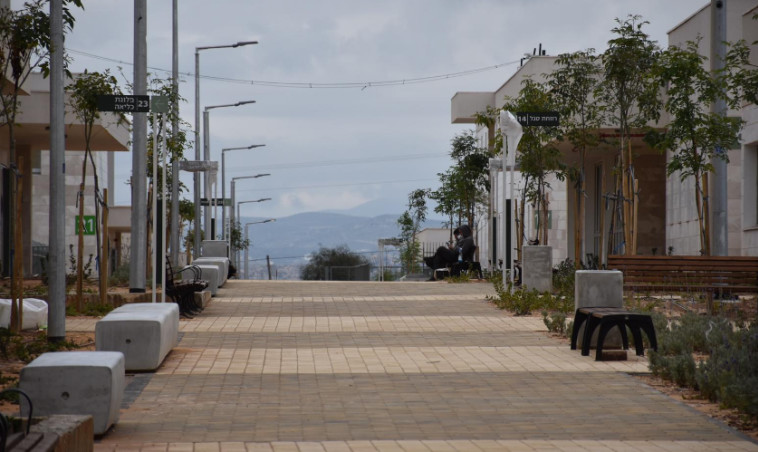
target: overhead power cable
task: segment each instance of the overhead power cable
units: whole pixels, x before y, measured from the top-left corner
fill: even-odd
[[[372,87],[399,86],[426,83],[467,76],[494,70],[519,63],[520,59],[515,60],[484,67],[437,75],[400,79],[356,82],[293,82],[239,79],[227,77],[205,75],[201,74],[199,78],[207,80],[212,80],[230,83],[271,87],[282,88],[321,89],[364,89]],[[66,49],[69,53],[125,65],[132,65],[133,63],[73,49]],[[172,73],[170,69],[148,66],[150,70]],[[191,72],[180,72],[180,75],[190,78],[194,78],[195,74]]]
[[[290,169],[299,168],[328,167],[338,165],[346,165],[365,164],[383,162],[393,162],[407,160],[447,157],[447,154],[441,153],[424,153],[422,154],[412,154],[401,156],[386,156],[369,158],[351,159],[337,159],[292,163],[270,164],[258,166],[244,166],[238,165],[234,168],[236,172],[263,169],[269,170],[274,169]]]
[[[385,181],[365,182],[338,184],[315,185],[307,186],[272,187],[261,188],[235,189],[236,192],[274,191],[279,190],[306,189],[331,188],[340,187],[360,186],[369,185],[377,185],[392,184],[412,182],[421,182],[438,181],[438,179],[412,179],[408,180],[397,180]]]

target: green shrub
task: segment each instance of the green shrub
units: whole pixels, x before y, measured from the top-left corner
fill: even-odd
[[[503,284],[502,279],[500,275],[493,275],[491,280],[496,290],[497,296],[488,298],[500,309],[508,310],[518,316],[531,314],[533,311],[544,308],[548,308],[555,303],[550,293],[540,293],[535,290],[518,289],[514,289],[509,281],[506,288]]]
[[[555,293],[554,304],[550,309],[555,309],[565,314],[567,314],[574,311],[575,303],[575,263],[570,259],[566,259],[554,268],[552,277],[553,289]]]
[[[561,335],[563,337],[569,337],[573,328],[573,321],[567,322],[567,317],[565,313],[561,312],[556,312],[550,313],[547,311],[542,311],[543,321],[548,329],[548,331]]]
[[[67,306],[66,311],[66,316],[77,316],[84,315],[82,316],[103,317],[115,308],[109,304],[102,304],[98,302],[91,302],[89,303],[85,303],[81,311],[80,312],[74,304]]]
[[[696,375],[696,383],[701,393],[711,401],[718,402],[725,406],[735,408],[753,416],[758,416],[758,325],[754,325],[747,329],[741,329],[734,331],[721,331],[715,334],[712,329],[709,335],[708,344],[710,348],[708,359],[699,364]]]
[[[128,286],[129,282],[130,270],[128,262],[122,264],[115,268],[109,278],[109,286]]]
[[[459,275],[455,276],[451,276],[445,279],[449,283],[465,283],[470,282],[470,277],[468,272],[461,272]]]
[[[68,350],[79,348],[76,344],[68,341],[53,342],[49,342],[45,331],[40,331],[37,335],[30,339],[18,334],[13,334],[6,328],[0,328],[0,354],[6,359],[16,359],[29,363],[38,356],[46,352]]]
[[[658,351],[649,351],[649,367],[654,374],[683,386],[691,387],[700,391],[705,397],[726,407],[736,408],[749,415],[758,416],[758,325],[753,325],[748,328],[734,327],[728,320],[718,317],[699,316],[688,312],[680,318],[667,324],[659,319],[660,315],[653,315],[658,341]],[[695,353],[703,354],[703,360],[696,364]]]

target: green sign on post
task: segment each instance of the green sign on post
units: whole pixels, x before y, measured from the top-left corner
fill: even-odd
[[[92,215],[85,215],[83,223],[84,223],[84,235],[96,235],[96,216]],[[79,217],[78,214],[75,218],[75,234],[79,235]]]
[[[169,96],[151,96],[151,103],[150,108],[152,113],[169,113]]]

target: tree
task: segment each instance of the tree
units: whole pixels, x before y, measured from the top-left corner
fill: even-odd
[[[179,234],[179,237],[184,237],[183,245],[185,247],[187,262],[191,262],[191,250],[193,249],[194,235],[193,231],[189,230],[187,235],[183,235],[183,232],[185,223],[193,223],[195,214],[194,202],[184,199],[179,199],[179,214],[180,220],[179,231],[175,232]]]
[[[155,149],[153,149],[154,137],[161,144],[165,139],[165,149],[159,144],[157,159],[161,163],[164,159],[168,162],[184,159],[184,152],[189,146],[186,133],[190,125],[179,117],[179,107],[181,103],[186,101],[174,87],[170,79],[162,79],[151,77],[149,83],[149,94],[168,98],[169,109],[167,113],[162,113],[162,122],[153,114],[148,117],[150,127],[147,142],[147,163],[146,174],[152,185],[153,196],[149,199],[148,212],[152,212],[151,203],[159,199],[169,205],[172,201],[173,183],[179,184],[178,191],[180,195],[186,191],[186,187],[182,184],[178,176],[173,174],[173,165],[159,165],[157,174],[153,174],[152,161]],[[170,223],[167,219],[163,223],[169,237],[175,233],[179,235],[180,231],[171,231]],[[173,130],[169,125],[175,121],[179,124],[176,135]],[[161,190],[165,178],[167,194],[166,200]],[[154,219],[149,219],[150,224],[158,224]],[[171,240],[167,239],[163,246],[167,247]]]
[[[739,68],[733,74],[735,85],[741,92],[746,101],[758,106],[758,66],[750,62],[750,47],[742,40],[730,46],[726,56],[726,60],[731,60],[730,64]],[[758,12],[751,17],[753,21],[758,23]],[[758,40],[752,42],[753,46],[758,45]]]
[[[94,175],[94,182],[95,222],[97,242],[97,262],[102,262],[100,252],[100,237],[98,225],[100,224],[100,206],[107,208],[107,202],[100,191],[97,170],[90,145],[95,122],[101,117],[97,107],[97,98],[101,95],[116,95],[121,94],[116,78],[107,71],[103,73],[86,71],[77,77],[65,88],[69,93],[70,104],[76,117],[81,121],[84,126],[85,153],[82,164],[82,173],[78,196],[79,216],[79,228],[77,254],[77,278],[76,291],[78,308],[82,310],[83,257],[84,237],[84,195],[87,170],[87,161],[90,161]],[[102,270],[103,266],[101,264],[99,275],[101,286],[108,276]],[[125,122],[124,114],[119,114],[116,119],[120,123]]]
[[[326,280],[328,276],[329,267],[344,266],[354,266],[368,264],[368,261],[365,257],[353,252],[345,245],[341,245],[334,248],[328,248],[321,246],[316,253],[312,255],[308,263],[301,270],[301,279],[306,280]]]
[[[458,213],[458,222],[460,222],[460,213],[459,209],[460,203],[454,180],[454,175],[451,168],[444,173],[437,173],[441,184],[440,188],[429,193],[429,198],[437,202],[437,204],[434,209],[435,212],[444,215],[449,218],[447,224],[451,227],[454,223],[454,218]],[[452,232],[451,237],[452,240]]]
[[[575,242],[575,252],[574,261],[577,268],[581,267],[584,245],[584,229],[586,185],[585,165],[587,150],[596,146],[599,140],[597,130],[602,124],[601,107],[595,100],[594,95],[600,83],[601,69],[593,48],[588,50],[559,55],[556,61],[557,69],[547,75],[548,85],[561,117],[560,134],[579,152],[579,161],[577,165],[568,169],[567,175],[573,182],[576,195],[574,230]]]
[[[401,229],[401,239],[404,244],[401,249],[401,259],[404,264],[406,272],[411,273],[419,270],[418,262],[419,254],[419,245],[416,241],[416,235],[426,218],[427,207],[426,200],[430,193],[430,189],[417,189],[410,193],[408,197],[408,208],[397,221]]]
[[[179,117],[179,105],[186,101],[173,87],[171,79],[150,78],[149,91],[152,96],[160,96],[168,98],[169,111],[164,114],[163,123],[152,123],[152,116],[150,120],[150,131],[148,136],[147,177],[153,178],[152,170],[153,134],[157,135],[158,141],[162,141],[165,134],[166,149],[160,149],[158,157],[160,161],[163,157],[163,152],[167,152],[166,159],[168,161],[184,159],[184,151],[190,147],[187,135],[190,125]],[[155,184],[162,185],[162,179],[166,177],[166,185],[170,188],[174,182],[174,176],[171,172],[171,166],[160,168],[160,172],[156,176]],[[176,120],[179,121],[178,133],[174,134],[167,125]],[[186,187],[179,182],[180,193],[185,191]]]
[[[628,256],[636,254],[636,212],[639,195],[635,173],[631,143],[631,135],[634,128],[644,127],[649,121],[658,119],[660,103],[657,94],[657,88],[649,84],[649,76],[659,52],[657,44],[642,30],[648,22],[641,20],[641,16],[631,15],[625,20],[615,19],[618,25],[611,30],[617,36],[608,42],[608,49],[600,56],[603,67],[603,79],[595,96],[604,104],[605,122],[609,124],[615,124],[619,130],[619,163],[617,169],[620,180],[617,184],[616,200],[622,205],[622,222],[624,242],[621,247]]]
[[[0,126],[8,126],[10,170],[14,177],[9,185],[9,207],[5,215],[15,220],[9,222],[9,234],[11,241],[9,256],[13,256],[13,263],[11,271],[11,302],[10,331],[15,332],[20,330],[23,313],[20,306],[23,288],[23,258],[21,233],[23,226],[20,211],[21,202],[19,178],[23,176],[18,169],[20,165],[16,154],[15,127],[19,104],[18,99],[22,86],[33,71],[40,68],[46,75],[49,71],[47,58],[52,47],[50,19],[44,8],[46,1],[42,0],[26,1],[20,10],[14,11],[9,8],[0,8],[0,71],[3,75],[0,79]],[[73,28],[74,19],[68,7],[68,3],[81,7],[81,0],[64,0],[63,17],[64,32]]]
[[[729,94],[737,92],[733,75],[740,69],[738,60],[726,58],[723,70],[712,75],[705,65],[707,58],[698,52],[699,41],[689,41],[684,48],[673,46],[662,52],[652,70],[652,79],[657,86],[666,89],[664,108],[670,115],[671,121],[664,133],[652,129],[646,136],[646,141],[654,147],[672,153],[667,166],[667,176],[678,174],[682,182],[692,176],[694,182],[695,202],[698,219],[701,253],[710,256],[710,233],[708,183],[708,174],[713,171],[712,159],[716,158],[729,161],[726,151],[739,146],[739,132],[743,122],[742,118],[725,116],[711,110],[711,106],[718,99],[724,99],[728,108],[738,108],[742,100],[741,96]]]
[[[230,240],[231,248],[237,250],[240,252],[245,251],[250,245],[250,240],[243,235],[241,224],[239,221],[235,221],[231,226],[230,231]]]
[[[489,190],[488,167],[490,155],[488,151],[477,146],[473,131],[466,131],[451,139],[452,148],[450,156],[457,163],[450,169],[448,181],[454,193],[458,194],[460,204],[459,211],[459,224],[461,220],[461,216],[466,218],[468,224],[473,225],[476,206],[487,202],[486,196]]]
[[[525,127],[523,136],[519,143],[516,158],[516,162],[523,178],[522,208],[527,201],[532,205],[537,215],[537,219],[535,231],[536,235],[535,239],[542,245],[548,245],[548,226],[547,215],[549,204],[547,191],[550,187],[547,179],[552,173],[562,181],[565,175],[565,169],[560,152],[554,144],[559,135],[558,127],[540,126]],[[508,111],[552,111],[555,107],[547,87],[527,77],[522,83],[522,87],[516,99],[507,99],[502,109]]]

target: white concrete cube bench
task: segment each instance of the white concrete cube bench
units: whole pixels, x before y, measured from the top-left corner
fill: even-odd
[[[221,288],[226,281],[228,274],[230,262],[228,258],[222,257],[201,257],[194,260],[192,264],[201,265],[217,265],[219,269],[219,274],[220,276],[218,284]]]
[[[213,264],[207,263],[208,264],[193,263],[193,267],[194,266],[200,269],[201,279],[208,282],[208,286],[205,290],[209,290],[212,296],[215,296],[221,284],[220,281],[220,269],[217,264]]]
[[[112,311],[96,323],[95,340],[97,351],[114,351],[123,352],[125,359],[125,368],[129,371],[141,371],[157,369],[167,355],[178,343],[179,317],[179,309],[176,303],[131,303],[122,306]]]
[[[20,375],[19,388],[27,393],[32,401],[34,416],[45,416],[63,414],[92,415],[94,424],[94,434],[99,435],[105,434],[110,427],[118,421],[120,407],[125,388],[125,378],[124,355],[119,352],[78,351],[44,353],[23,368]],[[30,411],[25,398],[21,397],[21,405],[22,417],[26,417]]]
[[[575,309],[591,307],[623,308],[623,273],[615,270],[576,270],[575,275]],[[613,328],[605,340],[605,349],[618,348],[622,347],[622,337],[619,328]],[[583,343],[585,323],[578,328],[579,339],[578,344],[581,348]],[[591,338],[591,346],[596,347],[599,330],[595,330]]]
[[[229,254],[229,242],[225,240],[202,240],[201,243],[201,257],[223,257],[228,258]]]

